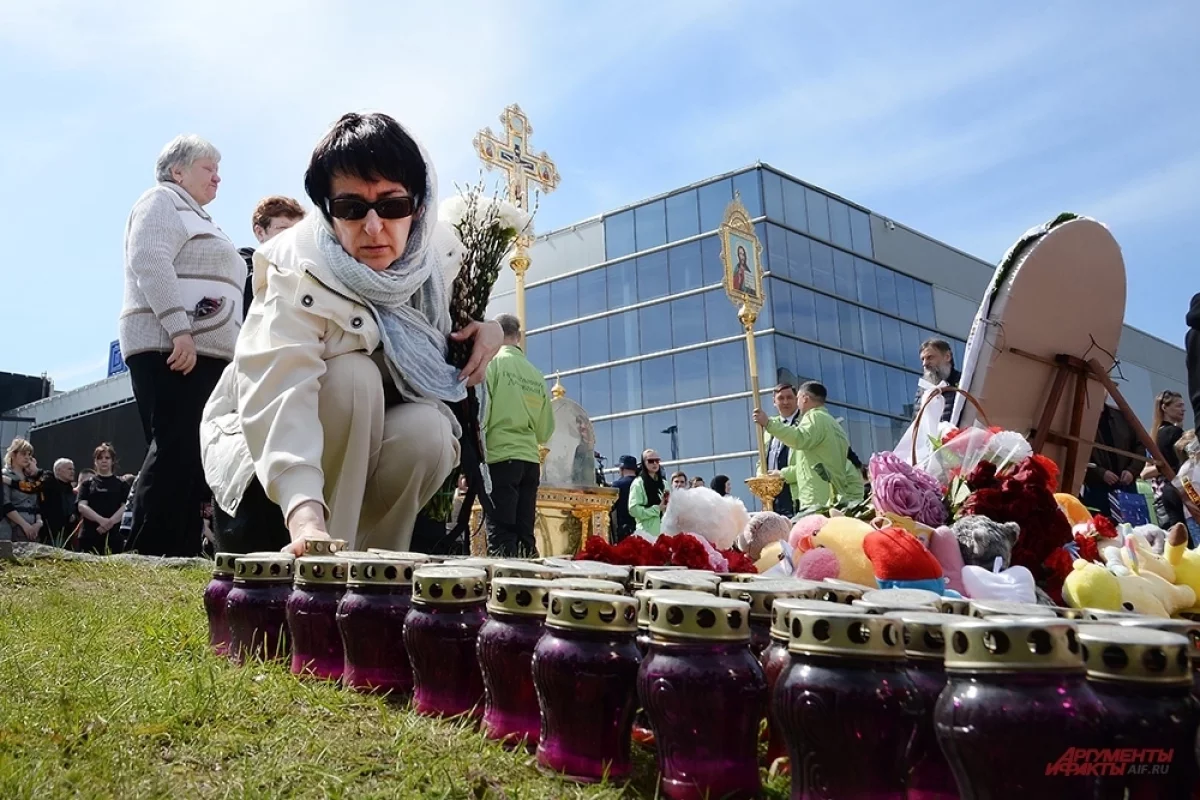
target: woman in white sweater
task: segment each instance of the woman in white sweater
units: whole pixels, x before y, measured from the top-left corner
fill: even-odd
[[[203,408],[224,367],[231,360],[242,317],[241,307],[246,265],[234,245],[203,208],[215,198],[219,183],[219,151],[199,136],[188,135],[169,142],[156,160],[156,183],[134,204],[125,233],[124,301],[119,326],[120,347],[129,371],[149,450],[141,470],[136,492],[131,548],[152,555],[190,555],[199,552],[202,533],[201,506],[210,496],[201,465],[198,430]]]

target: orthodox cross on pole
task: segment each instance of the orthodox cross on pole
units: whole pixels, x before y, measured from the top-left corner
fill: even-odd
[[[533,153],[529,145],[529,139],[533,132],[527,116],[516,103],[506,108],[500,119],[504,126],[505,140],[498,139],[488,127],[478,132],[473,142],[475,149],[488,169],[499,168],[505,175],[509,199],[520,208],[529,211],[528,190],[530,181],[537,184],[543,192],[550,193],[559,185],[560,178],[555,165],[544,151],[538,154]]]
[[[516,103],[506,108],[500,118],[504,126],[504,140],[499,139],[488,127],[479,131],[473,141],[473,145],[487,170],[497,168],[504,172],[508,198],[515,206],[530,212],[529,186],[532,182],[545,193],[550,193],[559,185],[560,178],[556,167],[545,152],[534,154],[528,143],[533,130],[526,115]],[[532,263],[527,251],[533,239],[526,235],[519,235],[515,243],[515,251],[510,261],[515,277],[516,312],[521,324],[521,343],[524,348],[526,321],[525,296],[525,275]]]

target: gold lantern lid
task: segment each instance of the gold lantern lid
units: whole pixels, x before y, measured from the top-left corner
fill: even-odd
[[[762,580],[778,580],[782,578],[766,578],[758,573],[739,573],[725,572],[723,573],[715,573],[722,583],[733,582],[750,582]]]
[[[289,554],[274,553],[272,554],[250,554],[237,556],[234,567],[234,582],[266,582],[289,583],[293,580],[294,559]]]
[[[368,559],[366,560],[385,558],[381,555],[367,551],[351,550],[344,550],[337,553],[337,557],[347,561],[352,560],[359,560]]]
[[[440,605],[468,604],[487,601],[486,574],[484,570],[470,567],[448,566],[425,566],[413,570],[413,603]]]
[[[819,582],[821,588],[816,599],[824,601],[849,605],[855,600],[861,598],[870,588],[848,582],[827,579]]]
[[[277,558],[294,559],[295,557],[292,553],[283,551],[254,551],[244,554],[237,555],[236,558],[245,558],[249,557],[260,558]]]
[[[624,565],[618,565],[595,561],[581,560],[579,561],[572,561],[566,566],[560,567],[559,575],[565,577],[571,577],[578,576],[606,580],[627,585],[631,577],[631,567]]]
[[[481,556],[475,556],[471,557],[458,557],[443,559],[439,565],[449,567],[466,567],[484,569],[485,571],[494,564],[506,560],[500,558]]]
[[[712,578],[691,571],[661,571],[648,573],[645,577],[645,589],[672,589],[702,592],[716,596],[719,581],[714,573],[708,573]]]
[[[789,614],[793,609],[807,609],[820,611],[866,615],[866,610],[854,607],[846,604],[813,599],[785,597],[776,599],[772,604],[770,636],[774,639],[785,644],[790,640]]]
[[[1189,655],[1193,661],[1193,667],[1200,669],[1200,621],[1185,619],[1169,619],[1141,616],[1137,618],[1113,620],[1113,624],[1125,627],[1147,628],[1181,635],[1188,639],[1189,645]]]
[[[1078,632],[1079,643],[1082,647],[1088,678],[1097,681],[1190,686],[1192,681],[1189,639],[1179,634],[1142,627],[1095,624],[1081,627]]]
[[[745,582],[725,582],[719,585],[718,595],[744,601],[750,606],[749,617],[757,619],[767,619],[771,617],[771,610],[774,600],[782,598],[798,598],[815,599],[820,588],[816,582],[797,579],[780,579]]]
[[[498,561],[486,567],[489,581],[504,577],[521,577],[547,580],[561,576],[561,570],[554,567],[528,560],[507,559]]]
[[[649,630],[655,641],[693,640],[734,642],[748,642],[750,637],[749,621],[750,605],[742,600],[696,593],[684,594],[657,594],[650,598],[650,617]]]
[[[392,559],[405,561],[417,564],[423,564],[432,563],[431,557],[427,554],[410,551],[397,551],[380,548],[368,548],[367,553]]]
[[[1053,607],[1040,605],[1032,603],[1024,603],[1011,601],[985,600],[970,600],[971,611],[970,615],[977,618],[982,618],[1000,615],[1028,617],[1060,617]]]
[[[939,661],[943,659],[945,651],[945,637],[943,627],[949,615],[940,612],[908,610],[886,612],[885,618],[900,620],[902,627],[902,632],[906,657],[917,659]]]
[[[549,605],[549,593],[554,587],[553,582],[545,580],[521,576],[519,577],[499,577],[491,582],[487,603],[489,613],[496,612],[527,616],[543,617],[547,614]]]
[[[707,593],[684,590],[666,589],[642,589],[634,592],[633,597],[638,603],[636,624],[639,629],[648,629],[650,622],[650,602],[655,596],[681,594],[686,596],[695,595],[702,597],[711,597]]]
[[[619,595],[552,589],[550,595],[550,606],[545,625],[553,628],[633,634],[636,630],[636,601],[632,598]]]
[[[1101,622],[1115,624],[1119,624],[1123,620],[1139,619],[1144,618],[1144,615],[1132,612],[1090,608],[1079,609],[1079,615],[1077,619],[1080,623],[1087,622]]]
[[[328,556],[336,554],[345,549],[347,544],[345,540],[328,538],[306,538],[302,539],[304,548],[304,556]]]
[[[348,586],[376,585],[389,586],[406,586],[413,583],[414,570],[418,567],[413,562],[394,559],[373,554],[367,556],[348,559],[348,573],[347,582]]]
[[[635,587],[644,587],[645,581],[648,574],[658,571],[670,571],[677,572],[686,570],[686,568],[681,566],[668,565],[664,566],[648,566],[645,565],[633,567],[632,576],[632,585]]]
[[[827,655],[837,655],[876,660],[904,659],[904,649],[901,622],[883,616],[838,605],[834,608],[824,607],[820,608],[802,607],[788,609],[787,615],[789,634],[788,649],[790,653]]]
[[[943,627],[946,637],[945,668],[948,672],[991,673],[1040,671],[1053,672],[1082,672],[1084,667],[1075,623],[1056,617],[1021,617],[1012,619],[947,616]]]
[[[625,588],[622,584],[615,581],[589,577],[582,577],[565,576],[552,579],[550,583],[558,589],[610,594],[625,594]]]
[[[971,601],[967,598],[960,598],[941,596],[935,605],[938,611],[944,614],[950,614],[966,616],[970,614],[970,605]]]
[[[868,590],[860,598],[851,602],[854,605],[865,608],[871,613],[881,613],[897,610],[936,610],[936,605],[941,596],[931,591],[919,589],[902,588]]]
[[[230,577],[234,575],[235,563],[240,554],[221,552],[214,555],[213,576]]]
[[[295,560],[295,585],[319,584],[338,585],[347,585],[349,561],[335,556],[303,556]]]

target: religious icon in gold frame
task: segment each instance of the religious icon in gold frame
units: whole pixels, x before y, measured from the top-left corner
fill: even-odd
[[[738,196],[727,208],[725,218],[720,228],[725,291],[734,305],[743,305],[756,309],[761,308],[764,302],[763,291],[762,246],[756,235],[748,213]]]

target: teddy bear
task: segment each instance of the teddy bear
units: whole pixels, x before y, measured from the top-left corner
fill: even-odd
[[[782,544],[788,540],[792,525],[792,521],[785,516],[769,511],[752,514],[744,530],[735,541],[734,545],[751,559],[760,573],[766,572],[780,562],[784,556]]]
[[[872,587],[877,587],[873,565],[863,549],[864,538],[875,529],[870,524],[851,517],[839,516],[822,521],[814,521],[806,517],[797,522],[790,537],[797,552],[794,576],[811,580],[821,580],[832,578]]]
[[[970,515],[959,518],[953,525],[952,529],[958,542],[963,563],[993,571],[996,559],[1001,558],[1003,568],[1007,568],[1011,563],[1013,548],[1020,534],[1020,527],[1016,522],[996,523],[986,516]]]

